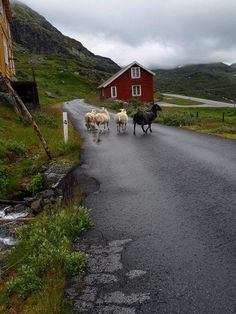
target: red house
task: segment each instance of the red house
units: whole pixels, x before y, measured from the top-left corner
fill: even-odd
[[[140,100],[144,102],[154,102],[154,84],[153,80],[155,73],[147,69],[135,61],[122,69],[98,87],[100,91],[100,96],[102,100],[111,99],[115,99],[124,101],[128,101],[132,99],[136,99]]]

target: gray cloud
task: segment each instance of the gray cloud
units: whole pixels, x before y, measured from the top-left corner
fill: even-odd
[[[122,65],[132,61],[137,60],[151,67],[162,67],[175,66],[179,64],[226,61],[224,62],[236,62],[236,0],[126,0],[72,0],[65,2],[54,0],[40,2],[36,0],[24,0],[22,1],[43,15],[62,32],[79,40],[89,49],[95,53],[107,56]]]

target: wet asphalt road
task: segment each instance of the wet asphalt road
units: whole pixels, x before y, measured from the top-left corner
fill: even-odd
[[[92,218],[96,225],[95,231],[90,234],[109,241],[120,239],[132,239],[123,253],[122,261],[126,269],[139,269],[147,272],[146,277],[135,283],[128,282],[122,287],[127,293],[138,288],[150,293],[151,299],[139,306],[136,313],[158,313],[215,314],[236,313],[236,142],[180,129],[153,124],[153,134],[144,135],[138,126],[136,138],[132,133],[131,122],[126,133],[117,135],[114,121],[111,121],[110,132],[103,132],[99,143],[94,142],[94,134],[84,129],[83,114],[91,109],[81,101],[72,101],[64,106],[72,115],[76,126],[85,139],[83,158],[86,173],[100,181],[100,193],[90,194],[86,200],[86,206],[92,208]]]

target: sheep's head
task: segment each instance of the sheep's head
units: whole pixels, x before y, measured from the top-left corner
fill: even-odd
[[[96,109],[92,109],[92,113],[95,114],[96,114]]]

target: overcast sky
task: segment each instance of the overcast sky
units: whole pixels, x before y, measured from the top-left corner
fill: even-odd
[[[65,1],[59,0],[23,0],[23,2],[42,15],[64,34],[78,40],[93,53],[109,57],[122,66],[135,60],[150,68],[169,67],[192,63],[224,62],[229,63],[236,62],[236,0],[69,0]]]

